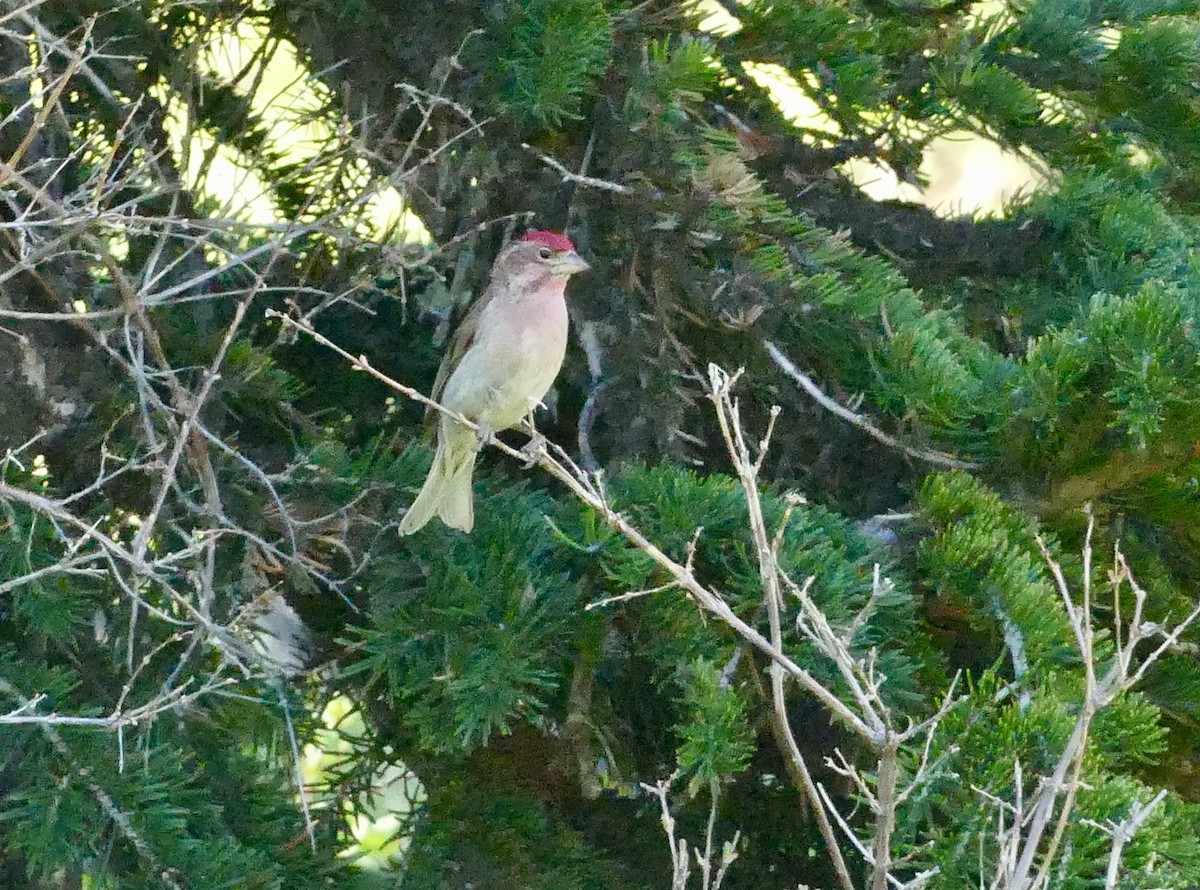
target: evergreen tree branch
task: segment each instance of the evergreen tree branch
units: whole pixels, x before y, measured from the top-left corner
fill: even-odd
[[[931,285],[951,281],[961,276],[983,275],[1001,278],[1019,278],[1044,261],[1040,250],[1049,226],[1046,220],[1037,218],[1008,220],[979,220],[943,218],[924,206],[897,201],[876,201],[848,183],[823,180],[805,173],[804,168],[791,163],[787,152],[769,152],[751,162],[775,193],[787,199],[789,207],[832,231],[848,231],[851,241],[866,252],[881,253],[898,262],[906,276],[916,284]]]
[[[894,448],[909,456],[937,466],[961,469],[979,469],[982,465],[976,462],[962,460],[940,452],[914,448],[883,432],[865,417],[846,408],[828,396],[805,374],[770,341],[764,341],[763,345],[774,362],[810,396],[827,410],[865,432],[877,441],[889,447]]]
[[[96,800],[103,812],[116,827],[119,834],[129,842],[139,856],[148,863],[156,877],[172,890],[184,890],[175,869],[165,867],[151,845],[133,825],[129,813],[121,809],[111,795],[99,782],[88,767],[80,763],[56,729],[53,721],[38,721],[42,733],[56,752],[71,769],[75,776],[82,781]],[[17,696],[20,706],[19,710],[27,710],[36,706],[34,702],[22,696],[4,680],[0,677],[0,690],[6,694]]]
[[[670,755],[669,710],[689,712],[676,757],[710,799],[659,798],[675,815],[670,852],[692,884],[728,884],[726,851],[758,864],[813,842],[832,851],[813,879],[844,890],[989,885],[998,890],[1047,890],[1053,884],[1189,886],[1200,872],[1185,830],[1195,805],[1144,789],[1146,776],[1178,786],[1190,757],[1185,709],[1200,680],[1189,659],[1166,657],[1196,633],[1186,586],[1198,546],[1187,465],[1195,434],[1195,138],[1196,3],[1159,0],[1114,4],[1110,19],[1060,2],[1011,5],[1004,16],[960,16],[961,0],[722,4],[743,22],[736,39],[697,37],[695,15],[675,7],[560,0],[497,4],[320,0],[285,10],[239,0],[191,5],[14,0],[0,21],[0,375],[9,406],[0,466],[0,730],[13,738],[0,763],[0,885],[308,886],[331,877],[345,833],[314,830],[399,756],[429,783],[431,804],[403,864],[411,883],[602,884],[593,865],[637,862],[657,841],[627,834],[628,777]],[[580,456],[544,445],[545,486],[480,486],[489,508],[473,537],[429,535],[396,544],[392,500],[420,460],[368,445],[385,411],[404,438],[412,412],[379,402],[376,378],[311,360],[322,349],[261,311],[284,310],[406,381],[428,370],[424,322],[474,288],[499,233],[480,226],[534,218],[573,237],[616,274],[586,283],[584,346],[559,381]],[[1149,593],[1115,550],[1112,612],[1095,602],[1089,539],[1082,571],[1041,569],[1029,518],[962,472],[931,476],[924,496],[933,536],[889,535],[898,583],[846,517],[903,508],[928,453],[952,461],[981,455],[1010,471],[1005,492],[1044,491],[1045,534],[1075,534],[1071,508],[1119,490]],[[852,156],[875,159],[912,183],[929,139],[956,126],[1038,152],[1052,168],[1023,218],[971,221],[862,195],[834,167]],[[885,444],[881,473],[803,424],[757,440],[724,391],[729,474],[713,473],[700,354],[735,362],[753,330],[782,354],[821,353],[822,371],[787,375],[825,410]],[[379,735],[342,751],[333,782],[295,786],[312,701],[273,698],[304,657],[274,660],[258,649],[274,607],[294,606],[327,654],[351,659],[336,685],[368,711]],[[787,122],[767,89],[748,79],[751,60],[781,63],[842,134]],[[385,187],[432,230],[436,247],[380,243],[362,198]],[[239,223],[218,184],[228,159],[263,183],[279,221]],[[646,460],[686,442],[697,462],[621,471],[622,501],[609,498],[596,455]],[[917,420],[919,440],[820,391],[822,375]],[[722,829],[777,793],[786,818],[746,818],[749,844],[721,850]],[[267,65],[299,63],[289,80],[315,88],[316,108],[270,92]],[[767,445],[778,485],[812,487],[812,507],[761,490]],[[970,711],[943,689],[945,666],[962,663],[971,680]],[[330,133],[303,157],[278,138],[309,122]],[[780,384],[763,352],[751,399],[765,408]],[[553,502],[559,531],[588,543],[559,549],[537,519]],[[1095,293],[1107,294],[1080,324],[1055,329]],[[808,795],[808,814],[766,769]],[[48,728],[70,745],[71,762],[45,738]],[[552,16],[584,11],[566,31]],[[732,796],[723,777],[748,770]]]

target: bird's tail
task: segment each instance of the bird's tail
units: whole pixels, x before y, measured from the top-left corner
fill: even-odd
[[[433,463],[421,491],[400,522],[399,532],[402,536],[418,531],[436,514],[448,526],[469,532],[473,525],[473,504],[472,481],[476,453],[474,435],[468,430],[460,426],[459,430],[445,431],[440,437]]]

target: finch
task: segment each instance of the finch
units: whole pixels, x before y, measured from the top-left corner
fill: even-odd
[[[529,231],[519,240],[507,246],[496,259],[487,288],[466,315],[453,340],[435,379],[432,398],[447,408],[465,416],[480,427],[480,435],[444,414],[439,417],[438,440],[434,461],[420,492],[400,523],[399,533],[404,536],[421,529],[435,514],[447,525],[469,533],[473,525],[472,473],[481,437],[516,425],[542,401],[562,366],[568,335],[568,314],[564,295],[568,277],[589,268],[566,236],[548,231]]]

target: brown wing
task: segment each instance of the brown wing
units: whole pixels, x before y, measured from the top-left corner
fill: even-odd
[[[454,333],[438,370],[430,395],[433,400],[439,401],[450,376],[474,341],[478,326],[479,319],[484,309],[494,297],[497,288],[489,284],[482,295],[473,303]],[[425,415],[426,424],[431,420],[435,410],[427,407]]]
[[[430,395],[433,400],[440,401],[450,377],[475,339],[481,315],[503,287],[504,271],[512,262],[512,257],[528,247],[526,242],[517,241],[509,244],[498,255],[493,265],[488,285],[471,306],[454,333],[438,370]],[[434,427],[430,422],[435,411],[428,407],[424,416],[427,427]]]

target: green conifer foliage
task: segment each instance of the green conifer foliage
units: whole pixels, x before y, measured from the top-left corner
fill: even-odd
[[[1194,613],[1200,569],[1200,229],[1200,5],[1192,0],[831,0],[681,3],[665,0],[33,1],[0,5],[0,832],[0,889],[257,888],[834,888],[838,890],[1180,888],[1200,884],[1200,681]],[[449,336],[504,243],[527,226],[566,231],[593,268],[571,281],[568,359],[536,422],[573,485],[484,447],[476,470],[474,531],[395,534],[431,460],[417,392],[429,392]],[[953,216],[864,192],[847,161],[923,185],[929,146],[966,130],[1026,159],[1041,175],[994,217]],[[773,96],[767,72],[789,79],[814,112],[797,118]],[[429,238],[380,217],[401,204]]]

